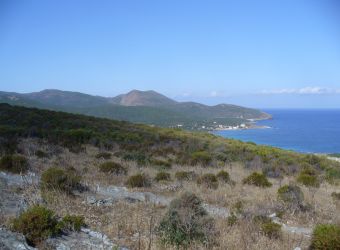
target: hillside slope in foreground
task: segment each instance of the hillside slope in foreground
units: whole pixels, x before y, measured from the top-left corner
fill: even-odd
[[[339,163],[320,156],[304,154],[221,138],[210,134],[153,127],[80,115],[0,104],[0,186],[1,190],[0,245],[10,249],[19,244],[27,249],[39,249],[67,247],[71,249],[88,249],[92,247],[106,249],[176,249],[181,246],[190,249],[293,249],[297,247],[306,248],[311,245],[316,249],[329,244],[336,247],[338,234],[340,193],[339,187],[340,173]]]

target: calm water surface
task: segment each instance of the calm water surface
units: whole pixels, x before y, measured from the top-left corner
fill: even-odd
[[[324,153],[340,153],[340,109],[334,110],[264,110],[273,116],[272,120],[261,121],[256,124],[261,125],[268,126],[271,128],[265,129],[256,129],[229,131],[216,131],[215,134],[225,137],[237,139],[244,141],[251,141],[260,144],[269,145],[286,149],[289,149],[301,152]]]

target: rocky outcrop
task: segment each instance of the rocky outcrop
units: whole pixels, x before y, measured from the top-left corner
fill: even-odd
[[[47,239],[47,244],[57,250],[90,250],[94,249],[107,250],[117,249],[118,250],[128,250],[127,248],[119,246],[115,244],[104,234],[86,228],[82,228],[80,232],[72,232],[67,235],[64,235],[61,237]]]
[[[0,228],[0,249],[5,250],[14,250],[12,249],[19,250],[34,250],[37,248],[30,247],[26,242],[25,237],[21,234],[15,233],[8,230],[4,228]]]

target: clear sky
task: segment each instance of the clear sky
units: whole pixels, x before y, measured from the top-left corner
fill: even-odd
[[[48,88],[77,91],[97,95],[112,96],[134,89],[147,90],[152,89],[179,100],[192,100],[212,104],[222,102],[265,108],[279,107],[312,108],[340,108],[340,0],[286,0],[282,1],[264,0],[205,1],[195,0],[159,0],[155,1],[137,0],[0,0],[0,91],[28,92],[37,91]]]

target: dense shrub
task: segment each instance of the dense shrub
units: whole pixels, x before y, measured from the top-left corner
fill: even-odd
[[[197,183],[211,189],[217,189],[218,187],[218,181],[217,177],[214,174],[208,173],[201,176],[197,179]]]
[[[274,238],[275,239],[280,237],[281,235],[281,225],[278,224],[274,222],[269,221],[271,222],[265,222],[261,224],[261,232],[265,235],[270,238]]]
[[[41,150],[37,150],[35,153],[35,155],[39,158],[48,158],[48,155],[45,151]]]
[[[75,231],[79,232],[81,229],[81,227],[85,226],[84,216],[68,215],[67,215],[59,222],[58,223],[58,228],[63,231]]]
[[[111,153],[107,152],[100,152],[98,153],[97,153],[95,157],[98,159],[104,159],[106,160],[111,159],[111,155],[112,157]]]
[[[194,180],[196,178],[196,174],[192,171],[179,171],[175,173],[175,176],[177,180],[182,181],[187,181]]]
[[[217,233],[216,232],[214,222],[212,218],[208,216],[206,210],[203,208],[201,200],[195,195],[190,193],[184,193],[181,197],[172,201],[166,214],[160,223],[157,229],[157,232],[160,237],[161,241],[164,245],[171,245],[179,247],[182,246],[186,247],[191,243],[195,241],[200,242],[207,246],[211,245],[213,244]]]
[[[316,171],[310,168],[304,168],[306,169],[302,170],[297,178],[297,181],[302,184],[309,187],[319,187],[320,185]]]
[[[247,177],[248,178],[243,179],[243,184],[254,185],[260,187],[271,187],[272,185],[272,183],[270,183],[265,175],[260,173],[255,172],[253,173]]]
[[[222,170],[218,172],[216,176],[217,178],[223,182],[228,183],[230,183],[231,179],[230,181],[230,176],[228,172],[226,171]]]
[[[2,157],[0,161],[0,170],[7,171],[13,173],[23,173],[27,171],[28,169],[28,163],[27,159],[23,156],[19,155],[6,155]]]
[[[212,156],[208,153],[210,152],[204,151],[198,151],[191,154],[191,163],[192,165],[201,164],[204,166],[208,166],[211,162],[212,160]]]
[[[161,171],[163,172],[158,172],[156,176],[155,175],[155,179],[157,182],[162,181],[167,181],[171,180],[171,176],[170,173],[165,172]]]
[[[99,168],[101,172],[114,174],[115,175],[126,175],[127,173],[127,169],[120,164],[115,162],[111,162],[113,161],[109,162],[106,162],[100,165]]]
[[[13,220],[12,227],[13,231],[19,232],[23,234],[27,240],[29,244],[33,245],[33,246],[43,241],[49,237],[53,235],[59,234],[60,232],[58,228],[58,222],[53,212],[45,207],[39,206],[34,206],[21,214],[19,217]]]
[[[171,164],[170,161],[166,161],[157,159],[152,159],[154,160],[151,160],[150,164],[154,166],[157,166],[162,167],[167,169],[171,168]]]
[[[151,183],[148,177],[144,174],[137,174],[129,177],[126,183],[126,185],[127,185],[132,188],[139,187],[147,187],[151,186]]]
[[[332,192],[331,197],[332,195],[332,198],[336,201],[340,201],[340,193]]]
[[[82,188],[80,182],[81,178],[74,173],[74,171],[68,170],[70,171],[66,171],[60,168],[54,167],[52,167],[43,172],[41,178],[41,185],[42,189],[53,190],[62,191],[70,194],[71,192],[75,190],[79,190]]]
[[[312,237],[310,249],[313,250],[336,250],[340,249],[340,226],[336,225],[328,224],[320,224],[322,225],[317,225],[314,229]]]
[[[300,188],[300,187],[293,185],[285,185],[278,189],[277,193],[278,195],[278,199],[282,201],[290,206],[292,206],[295,208],[297,208],[301,206],[303,202],[304,198],[304,195]]]

